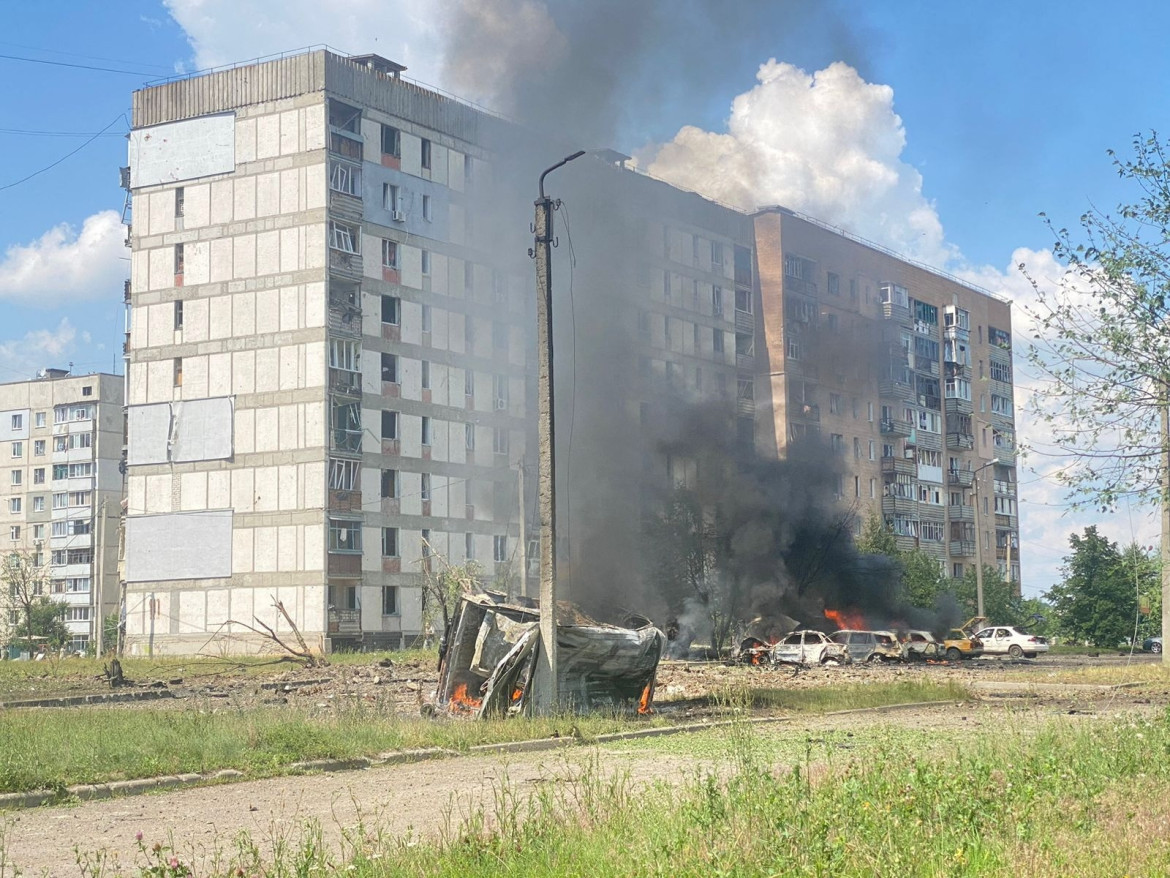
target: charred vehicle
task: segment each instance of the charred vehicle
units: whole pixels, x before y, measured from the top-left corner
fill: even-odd
[[[850,654],[847,646],[834,641],[822,632],[811,630],[799,630],[791,633],[770,648],[772,662],[776,664],[827,664],[831,663],[844,664],[850,662]]]
[[[477,717],[532,714],[534,705],[533,684],[542,649],[539,629],[540,609],[505,602],[502,595],[488,594],[463,595],[453,618],[441,664],[433,709]],[[600,709],[617,710],[635,706],[641,713],[647,711],[652,701],[657,667],[667,641],[664,633],[643,617],[628,617],[621,626],[601,623],[585,617],[566,606],[558,605],[560,621],[557,627],[557,675],[560,700],[567,709],[582,712]]]
[[[983,654],[984,648],[982,641],[973,633],[974,629],[986,621],[985,617],[977,616],[970,619],[961,627],[952,629],[950,633],[942,639],[942,651],[945,658],[949,661],[957,661],[967,658],[974,658]]]
[[[902,652],[904,659],[908,661],[923,660],[936,660],[941,658],[943,654],[943,647],[930,631],[920,630],[908,630],[902,642]]]

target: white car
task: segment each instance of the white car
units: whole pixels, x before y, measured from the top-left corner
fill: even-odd
[[[791,633],[782,639],[771,648],[772,662],[777,663],[805,664],[848,663],[850,659],[848,648],[843,644],[834,642],[822,632],[811,630],[799,630]]]
[[[1032,658],[1049,650],[1049,645],[1045,637],[1030,634],[1019,628],[1011,626],[996,626],[982,629],[975,636],[982,641],[984,654],[1009,655],[1014,658],[1024,656]]]

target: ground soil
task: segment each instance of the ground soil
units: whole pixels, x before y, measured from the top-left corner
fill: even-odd
[[[355,833],[433,837],[451,832],[463,819],[481,809],[491,812],[502,784],[522,795],[543,785],[571,782],[592,764],[607,773],[624,773],[635,783],[691,777],[697,762],[628,748],[577,746],[554,751],[468,756],[362,770],[261,780],[8,813],[3,855],[25,875],[78,876],[78,853],[104,856],[104,874],[133,873],[145,862],[135,837],[142,832],[143,844],[164,843],[199,874],[230,860],[238,833],[245,830],[265,854],[300,843],[308,825],[318,825],[326,845],[338,852]],[[1018,662],[985,659],[953,665],[856,667],[769,670],[672,661],[663,665],[658,683],[659,713],[683,722],[713,718],[708,695],[732,680],[752,685],[798,688],[928,673],[940,680],[957,679],[981,694],[979,702],[816,717],[802,716],[790,720],[792,734],[805,735],[811,730],[846,730],[881,723],[917,728],[952,728],[984,734],[1010,711],[1013,725],[1059,717],[1078,722],[1129,711],[1152,712],[1170,703],[1170,692],[1147,686],[1137,690],[1045,683],[1046,674],[1088,664],[1117,663],[1117,657],[1087,657]],[[264,678],[220,679],[202,686],[185,680],[165,684],[181,697],[153,702],[161,709],[174,709],[194,698],[227,699],[242,705],[276,702],[319,706],[351,699],[392,701],[401,712],[415,714],[434,682],[434,666],[419,662],[412,666],[339,666],[322,669],[279,670]]]

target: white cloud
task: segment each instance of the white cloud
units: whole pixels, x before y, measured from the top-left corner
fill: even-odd
[[[363,54],[374,53],[406,65],[410,77],[422,82],[438,84],[439,62],[436,6],[443,7],[443,0],[337,0],[327,3],[316,0],[285,0],[277,7],[267,0],[163,0],[169,13],[185,32],[194,52],[193,69],[205,69],[323,44],[343,53]]]
[[[78,331],[67,318],[63,318],[54,329],[42,329],[30,331],[20,338],[0,342],[0,380],[5,381],[25,380],[33,378],[39,369],[51,366],[61,366],[66,358],[77,349]],[[82,342],[89,342],[89,333],[81,333]]]
[[[79,233],[66,223],[53,227],[31,243],[9,245],[0,263],[0,299],[48,307],[68,302],[120,295],[120,287],[128,274],[127,251],[124,245],[125,230],[116,211],[108,210],[87,217]]]
[[[907,138],[900,117],[894,112],[892,87],[865,82],[851,66],[839,61],[813,74],[774,59],[759,67],[757,86],[734,99],[724,135],[689,126],[681,129],[674,139],[641,160],[653,176],[746,210],[775,203],[806,213],[929,264],[943,266],[957,254],[947,243],[934,205],[922,195],[922,179],[917,170],[899,159]]]

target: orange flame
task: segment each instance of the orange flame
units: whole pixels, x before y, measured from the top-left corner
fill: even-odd
[[[512,691],[511,701],[516,702],[520,700],[523,694],[523,689],[518,687]]]
[[[839,629],[859,629],[863,630],[867,628],[864,618],[861,614],[855,611],[847,610],[824,609],[824,616],[835,623]]]
[[[455,687],[450,700],[452,708],[456,710],[468,712],[478,709],[482,703],[482,699],[473,698],[469,693],[467,683],[460,683]]]
[[[650,703],[652,696],[653,682],[647,684],[643,691],[639,700],[638,713],[644,715],[651,712]]]

